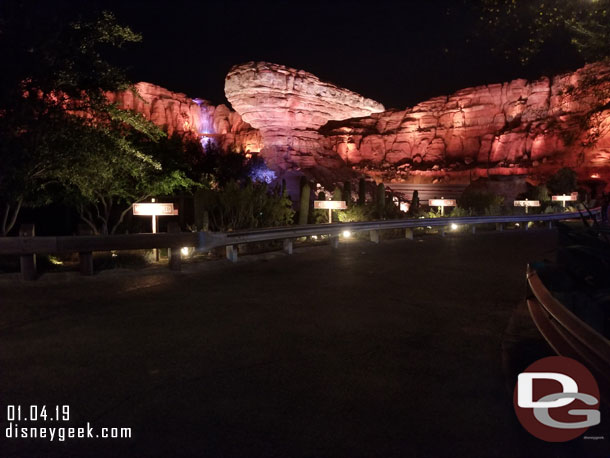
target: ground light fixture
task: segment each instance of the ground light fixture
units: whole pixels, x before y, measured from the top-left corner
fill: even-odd
[[[345,238],[350,238],[352,234],[350,230],[345,230],[342,232],[342,236]]]
[[[454,231],[457,230],[459,226],[455,223],[452,223],[450,227],[452,228],[450,229]]]
[[[189,252],[189,248],[187,247],[182,247],[181,250],[181,254],[184,256],[188,256]]]

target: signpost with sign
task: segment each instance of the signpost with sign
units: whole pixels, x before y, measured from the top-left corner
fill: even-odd
[[[442,196],[441,199],[430,199],[428,205],[431,206],[438,206],[441,213],[441,216],[444,216],[444,207],[453,207],[457,206],[457,202],[456,199],[444,199]]]
[[[562,195],[553,195],[552,197],[552,201],[561,201],[564,208],[566,205],[566,201],[577,201],[578,199],[578,192],[573,192],[569,195],[564,194]]]
[[[157,233],[157,216],[173,216],[178,215],[178,209],[175,209],[173,203],[156,203],[154,198],[151,203],[134,203],[132,208],[134,216],[152,216],[152,233]],[[155,259],[159,261],[159,255],[158,250],[155,249]]]
[[[316,200],[314,203],[314,209],[328,209],[329,223],[332,223],[332,210],[342,210],[347,209],[346,201],[335,201]]]
[[[536,200],[530,200],[527,199],[523,200],[515,200],[514,202],[514,206],[517,207],[525,207],[525,212],[527,215],[529,207],[540,207],[540,201]]]

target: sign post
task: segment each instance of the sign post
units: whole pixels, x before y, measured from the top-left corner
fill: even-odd
[[[444,207],[453,207],[457,206],[457,204],[456,199],[444,199],[444,197],[441,197],[441,199],[430,199],[428,205],[431,206],[438,206],[441,213],[441,216],[444,216]]]
[[[517,207],[525,207],[525,212],[527,215],[529,207],[540,207],[540,203],[538,200],[534,200],[530,201],[527,199],[523,200],[515,200],[514,202],[514,206]]]
[[[332,210],[343,210],[347,208],[346,201],[333,201],[316,200],[314,203],[314,209],[328,209],[329,223],[332,223]]]
[[[552,201],[561,201],[564,208],[566,205],[566,201],[577,201],[578,199],[578,192],[572,192],[569,196],[564,194],[562,195],[553,195],[552,197]]]
[[[157,216],[173,216],[178,215],[178,210],[174,208],[174,203],[156,203],[154,197],[151,203],[134,203],[132,208],[134,216],[152,216],[152,234],[157,233]],[[155,258],[157,262],[159,259],[159,252],[155,247]]]

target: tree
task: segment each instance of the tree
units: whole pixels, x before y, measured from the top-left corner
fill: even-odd
[[[482,27],[492,33],[494,38],[494,49],[508,58],[516,57],[522,64],[526,64],[548,45],[567,44],[572,47],[588,62],[604,59],[610,55],[610,0],[479,0],[478,5],[478,12]]]
[[[92,189],[111,173],[120,173],[119,165],[130,162],[132,178],[157,168],[155,160],[140,151],[131,140],[132,133],[137,133],[151,142],[157,142],[164,134],[140,115],[120,109],[105,98],[108,91],[127,90],[131,87],[122,70],[111,64],[105,53],[141,39],[138,34],[119,24],[111,13],[105,11],[92,21],[74,18],[69,5],[40,3],[34,6],[17,0],[7,0],[0,5],[0,53],[3,57],[3,70],[0,74],[0,198],[0,235],[7,235],[15,223],[20,209],[25,205],[35,206],[57,200],[66,188],[71,199],[75,198],[74,190],[80,191],[82,200],[98,204],[99,200],[92,201]]]
[[[564,167],[557,171],[554,175],[550,177],[547,183],[548,189],[555,195],[570,194],[576,190],[577,182],[577,176],[575,171],[567,167]]]

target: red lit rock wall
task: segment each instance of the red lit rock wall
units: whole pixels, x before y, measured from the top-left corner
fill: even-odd
[[[597,63],[585,67],[573,73],[558,76],[552,79],[544,78],[537,81],[516,80],[506,83],[463,89],[451,95],[431,99],[406,110],[393,110],[373,114],[364,118],[330,122],[319,130],[324,135],[324,147],[334,152],[353,168],[407,175],[418,169],[443,172],[492,167],[502,174],[527,173],[544,163],[557,166],[588,167],[610,166],[610,111],[604,108],[610,101],[610,68],[607,64]]]
[[[262,148],[261,133],[242,120],[241,116],[224,105],[212,106],[206,100],[192,99],[183,94],[172,92],[159,86],[144,82],[135,85],[139,97],[130,91],[108,94],[108,98],[118,104],[121,108],[134,110],[140,113],[147,119],[166,130],[170,136],[174,133],[200,135],[208,135],[218,143],[220,147],[227,149],[234,148],[239,151],[248,152],[259,152]]]
[[[368,115],[385,110],[383,105],[353,92],[322,81],[313,74],[281,65],[263,62],[250,62],[235,66],[230,70],[225,80],[225,95],[233,107],[245,121],[261,131],[264,147],[262,154],[269,166],[280,170],[306,168],[319,166],[330,168],[342,167],[342,160],[334,153],[323,149],[318,129],[329,120],[340,120]]]

